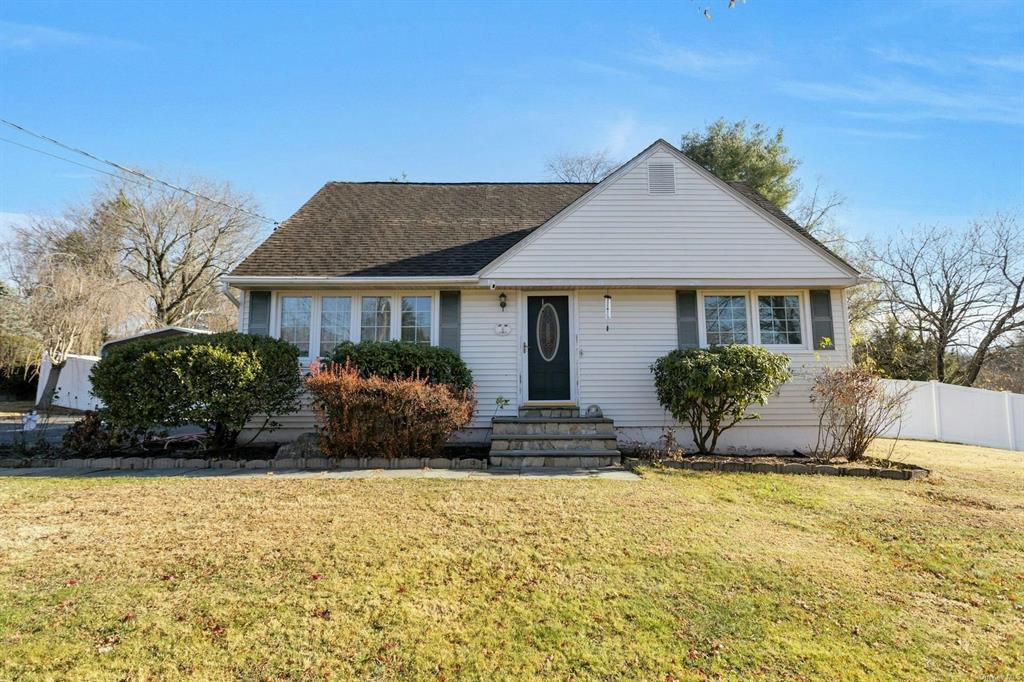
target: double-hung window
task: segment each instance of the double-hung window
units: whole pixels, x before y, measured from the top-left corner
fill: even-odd
[[[361,301],[361,318],[360,341],[387,341],[391,339],[391,314],[392,296],[362,296]]]
[[[736,343],[744,344],[749,342],[749,336],[747,316],[747,297],[743,295],[716,295],[703,295],[706,341],[707,345],[722,345]]]
[[[352,298],[348,296],[323,296],[320,300],[319,356],[324,357],[329,356],[335,347],[342,342],[349,341],[351,337],[351,312]]]
[[[757,306],[760,343],[764,345],[793,346],[799,346],[803,345],[800,296],[796,294],[773,295],[757,295]]]
[[[427,345],[431,344],[432,320],[432,296],[401,296],[400,340],[404,342],[410,342],[418,344]]]
[[[313,298],[309,296],[282,296],[280,306],[280,338],[298,347],[300,357],[309,357],[310,350],[311,328]]]

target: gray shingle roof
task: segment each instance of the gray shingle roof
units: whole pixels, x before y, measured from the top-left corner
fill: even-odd
[[[329,182],[287,220],[232,271],[232,276],[393,276],[467,276],[475,273],[594,186],[587,183],[496,183],[432,184],[379,182],[363,183]]]

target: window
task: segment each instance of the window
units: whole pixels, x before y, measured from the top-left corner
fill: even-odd
[[[747,304],[745,295],[708,295],[703,297],[706,335],[707,345],[721,345],[735,343],[748,343]]]
[[[312,313],[312,296],[281,296],[281,305],[280,338],[291,343],[297,347],[301,357],[309,357],[310,347],[310,333]]]
[[[319,349],[319,356],[324,357],[330,354],[338,343],[350,340],[351,320],[351,297],[345,296],[323,296],[321,300],[321,315]]]
[[[361,333],[360,340],[365,341],[388,341],[391,337],[390,331],[391,323],[391,298],[387,296],[364,296],[361,300]]]
[[[429,345],[431,341],[431,329],[432,313],[431,306],[432,298],[428,296],[402,296],[401,301],[401,318],[400,341]]]
[[[798,295],[762,295],[757,297],[760,338],[760,342],[765,345],[802,345],[801,319],[800,312],[800,299]]]

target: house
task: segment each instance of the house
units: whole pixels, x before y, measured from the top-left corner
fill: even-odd
[[[459,353],[475,376],[479,405],[471,427],[460,438],[486,441],[493,434],[494,448],[527,455],[557,449],[590,454],[635,443],[656,441],[673,421],[657,403],[649,365],[671,349],[732,342],[760,344],[789,355],[794,376],[760,412],[763,419],[744,423],[723,435],[722,449],[786,450],[814,444],[817,420],[808,394],[815,372],[824,365],[845,365],[851,360],[845,289],[858,283],[859,273],[749,186],[721,180],[660,139],[597,184],[547,183],[328,183],[224,279],[243,292],[238,328],[295,342],[304,359],[327,354],[339,340],[397,339],[448,346]],[[293,433],[311,430],[313,417],[308,409],[281,421]],[[690,442],[689,430],[680,432],[681,443]]]

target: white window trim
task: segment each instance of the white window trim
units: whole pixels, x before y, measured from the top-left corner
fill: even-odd
[[[745,298],[748,336],[748,345],[758,345],[774,351],[794,351],[809,350],[810,337],[809,298],[807,290],[787,289],[764,289],[746,290],[730,289],[716,290],[698,290],[698,306],[697,315],[698,319],[699,347],[708,348],[704,298],[708,296],[741,296]],[[760,323],[757,307],[757,297],[769,295],[798,295],[800,310],[800,323],[802,344],[762,344],[760,333]]]
[[[356,308],[357,300],[357,295],[347,292],[322,292],[315,295],[313,318],[311,325],[311,351],[314,347],[319,350],[320,346],[322,326],[322,299],[326,297],[329,298],[341,298],[345,297],[350,298],[349,340],[352,340],[356,333],[355,324],[357,312]],[[315,326],[315,333],[316,345],[313,344],[313,329]]]
[[[752,290],[750,293],[751,299],[749,308],[751,312],[754,324],[754,332],[757,344],[769,349],[780,351],[807,350],[809,346],[809,298],[805,290]],[[760,322],[757,298],[761,296],[797,296],[800,320],[801,344],[770,344],[762,343],[760,335]]]
[[[399,340],[401,333],[401,297],[408,296],[431,297],[431,346],[439,345],[440,301],[440,290],[376,291],[371,290],[354,292],[345,290],[332,291],[316,290],[280,290],[271,292],[271,313],[270,328],[272,337],[280,340],[281,302],[282,297],[312,297],[310,328],[310,350],[319,349],[322,317],[322,297],[349,297],[351,301],[350,340],[357,343],[361,340],[361,314],[363,297],[384,297],[391,299],[391,316],[389,334],[389,340]],[[307,364],[313,357],[309,355],[298,358],[303,364]]]
[[[751,326],[751,299],[749,290],[703,290],[698,292],[699,303],[698,307],[699,341],[700,348],[706,348],[710,345],[707,340],[707,335],[705,311],[705,304],[704,300],[706,296],[739,296],[744,297],[747,323],[747,331],[748,339],[746,345],[756,345],[755,337],[755,333]]]

